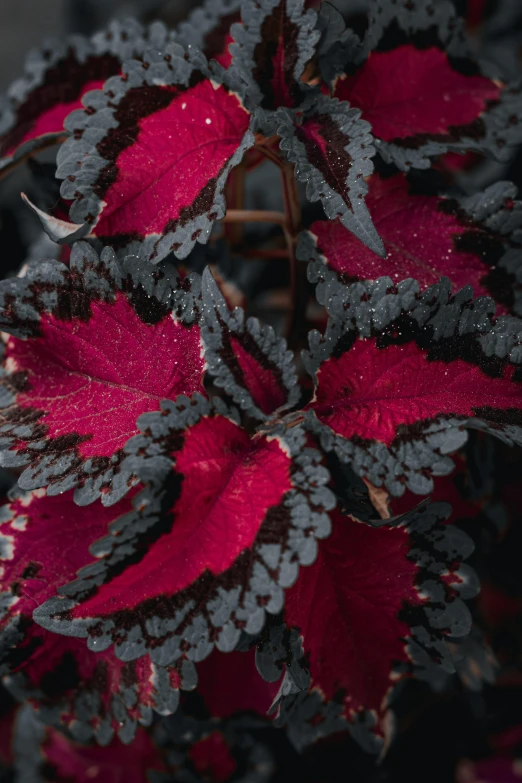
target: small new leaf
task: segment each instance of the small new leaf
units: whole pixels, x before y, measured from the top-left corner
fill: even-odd
[[[320,32],[315,29],[317,16],[314,10],[305,10],[303,0],[260,0],[253,2],[246,0],[242,7],[242,22],[233,26],[231,31],[235,42],[230,45],[230,51],[234,58],[232,67],[246,83],[250,109],[260,108],[271,112],[281,107],[292,108],[300,105],[305,95],[302,89],[301,80],[307,64],[314,56],[315,46],[320,37]]]
[[[368,189],[365,179],[373,172],[372,158],[375,152],[369,124],[361,119],[360,112],[337,100],[321,96],[300,122],[291,112],[279,111],[278,133],[281,138],[281,147],[290,161],[296,164],[296,176],[299,181],[306,183],[306,196],[312,202],[321,201],[328,218],[332,220],[337,218],[368,247],[379,255],[385,255],[384,246],[373,224],[365,200]]]
[[[261,421],[269,419],[276,411],[281,412],[294,406],[299,400],[300,392],[292,352],[287,349],[286,340],[277,337],[272,327],[267,325],[262,326],[256,318],[245,319],[245,312],[240,307],[231,312],[208,267],[203,274],[202,291],[202,335],[207,365],[216,385],[220,387],[249,415]]]

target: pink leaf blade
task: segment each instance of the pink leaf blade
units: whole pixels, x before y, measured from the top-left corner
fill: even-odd
[[[300,453],[306,434],[297,428],[284,435],[260,435],[251,440],[220,402],[213,406],[202,398],[178,399],[175,404],[164,404],[163,415],[148,414],[139,422],[145,434],[128,443],[129,468],[147,478],[153,474],[173,478],[172,495],[159,494],[162,512],[152,512],[150,523],[162,532],[151,548],[142,532],[141,510],[129,527],[136,530],[136,544],[139,559],[122,573],[112,574],[109,560],[96,592],[91,592],[90,571],[80,575],[80,583],[61,592],[75,598],[49,602],[34,613],[36,621],[51,631],[115,643],[115,654],[123,660],[132,660],[148,653],[154,662],[163,666],[188,655],[191,660],[204,660],[215,646],[224,653],[235,649],[242,629],[256,635],[264,624],[265,615],[280,612],[285,590],[295,579],[299,566],[312,562],[318,549],[315,539],[328,535],[330,527],[326,511],[334,501],[325,486],[329,473],[319,464],[320,456],[311,450]],[[311,532],[307,538],[298,530],[298,515],[306,508]],[[216,540],[227,543],[216,548]]]
[[[64,40],[50,40],[44,43],[41,48],[30,53],[25,64],[24,75],[11,86],[5,99],[0,124],[0,168],[12,167],[45,147],[63,141],[64,121],[71,112],[80,108],[82,99],[89,91],[101,89],[106,80],[120,73],[122,64],[128,57],[139,55],[154,42],[166,37],[166,30],[156,25],[146,28],[131,20],[123,22],[112,22],[109,27],[88,39],[77,35]]]
[[[318,221],[310,227],[311,239],[303,235],[299,251],[301,260],[310,260],[309,279],[319,284],[317,293],[322,303],[326,303],[339,284],[349,286],[360,280],[375,280],[386,275],[394,284],[409,278],[416,279],[424,289],[434,284],[443,276],[448,277],[457,290],[471,284],[475,296],[490,295],[497,301],[499,313],[518,312],[520,296],[518,278],[522,279],[522,251],[516,239],[519,205],[510,198],[512,189],[508,182],[498,195],[499,209],[483,215],[470,203],[410,192],[405,177],[401,174],[385,180],[375,174],[370,180],[366,202],[386,250],[386,259],[381,259],[338,222]],[[484,203],[490,202],[493,194],[487,190],[482,196]]]
[[[174,290],[178,276],[170,277],[168,267],[158,267],[156,276],[145,280],[135,259],[128,257],[121,266],[109,249],[99,257],[85,242],[74,246],[70,268],[54,262],[30,267],[25,277],[3,282],[1,294],[5,303],[3,318],[5,331],[12,332],[5,345],[4,410],[2,414],[3,462],[28,465],[19,482],[26,489],[48,486],[51,493],[77,487],[78,502],[91,502],[101,494],[104,502],[112,502],[131,488],[132,478],[120,470],[125,442],[137,432],[136,421],[141,414],[159,408],[162,399],[200,390],[204,369],[199,326],[177,319],[172,313]]]
[[[243,311],[237,308],[231,313],[208,267],[203,274],[202,290],[203,310],[203,322],[202,331],[206,361],[217,385],[223,388],[244,411],[262,421],[269,419],[276,411],[281,412],[295,406],[298,401],[300,393],[292,355],[288,350],[285,339],[278,338],[270,326],[262,326],[257,319],[246,319]]]
[[[78,222],[89,222],[95,235],[119,246],[132,242],[141,244],[142,252],[155,264],[172,251],[183,259],[198,241],[207,242],[214,222],[225,215],[224,187],[229,173],[254,143],[254,137],[249,129],[250,117],[237,94],[214,74],[212,78],[202,55],[196,51],[188,63],[180,46],[172,44],[163,52],[149,51],[146,61],[129,61],[126,65],[130,76],[114,81],[91,99],[89,111],[74,120],[74,136],[61,150],[59,175],[64,178],[61,195],[75,202],[71,209],[71,218]]]

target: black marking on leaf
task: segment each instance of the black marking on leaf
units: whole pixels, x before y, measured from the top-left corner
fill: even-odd
[[[316,558],[317,540],[330,535],[329,513],[335,502],[333,495],[326,487],[329,477],[318,452],[306,447],[307,435],[299,426],[285,432],[280,426],[270,434],[280,440],[292,460],[292,489],[283,496],[281,505],[268,514],[251,549],[241,554],[232,567],[219,576],[212,576],[207,572],[187,588],[170,597],[162,596],[144,601],[136,611],[124,611],[98,618],[73,619],[70,613],[76,603],[69,599],[54,599],[35,610],[34,619],[48,630],[88,639],[93,648],[101,642],[103,650],[114,643],[116,655],[123,660],[133,660],[148,653],[153,661],[162,667],[179,660],[199,661],[206,657],[216,645],[222,652],[236,649],[243,631],[254,636],[262,629],[267,615],[281,612],[285,588],[294,582],[300,565],[310,564]],[[161,413],[144,415],[138,422],[144,434],[131,439],[126,448],[130,455],[123,467],[147,482],[152,482],[150,502],[143,512],[141,502],[133,518],[124,524],[137,549],[142,537],[154,522],[155,499],[164,479],[173,470],[170,456],[185,429],[205,417],[233,415],[219,399],[212,403],[196,394],[191,399],[181,396],[175,402],[163,401]],[[60,592],[69,594],[85,587],[81,577],[76,588],[67,587]],[[110,553],[117,553],[118,543],[114,542]],[[102,575],[104,565],[93,569]]]
[[[148,681],[139,680],[144,677],[134,662],[127,662],[119,671],[117,677],[117,688],[114,687],[114,673],[110,672],[106,661],[100,659],[91,677],[85,680],[77,674],[75,657],[70,653],[56,661],[56,668],[37,686],[32,685],[23,672],[4,676],[4,685],[17,700],[32,705],[35,715],[42,724],[62,730],[66,727],[75,741],[85,744],[95,742],[102,746],[109,745],[116,734],[125,745],[133,742],[138,725],[149,726],[153,720],[153,710],[161,715],[169,715],[176,711],[179,701],[179,689],[173,685],[171,674],[166,670],[151,663]],[[183,673],[180,667],[172,667],[181,678],[186,677],[187,667]],[[140,685],[148,689],[146,695],[140,693]],[[70,669],[70,677],[67,671],[67,665]]]
[[[301,88],[301,78],[308,62],[312,59],[320,34],[315,28],[317,16],[313,10],[304,11],[302,0],[259,0],[255,3],[242,2],[242,23],[233,25],[231,33],[236,41],[230,45],[230,51],[234,58],[232,69],[246,85],[248,106],[253,110],[258,107],[271,112],[282,106],[290,108],[301,104],[305,96]]]
[[[515,315],[522,315],[522,202],[515,199],[517,192],[516,186],[508,182],[500,182],[471,197],[461,198],[440,198],[438,209],[457,218],[462,225],[462,233],[454,236],[455,250],[481,255],[485,263],[493,265],[491,271],[486,273],[480,283],[490,291],[495,302],[507,306]],[[328,267],[328,260],[322,253],[315,236],[310,232],[302,232],[298,239],[297,258],[308,263],[307,275],[310,282],[316,284],[316,295],[318,302],[326,307],[330,312],[339,314],[342,304],[339,299],[344,300],[342,292],[345,287],[347,296],[351,285],[359,282],[359,278],[337,272]],[[401,283],[393,282],[390,293],[398,286],[403,288],[408,284],[406,280]]]
[[[46,261],[29,266],[24,277],[13,278],[0,282],[0,325],[4,331],[18,338],[37,339],[40,335],[40,314],[49,313],[64,321],[78,320],[89,321],[91,314],[91,304],[96,301],[113,301],[117,290],[125,292],[137,315],[146,324],[153,324],[176,308],[181,322],[189,324],[194,321],[193,305],[195,300],[181,288],[176,268],[167,261],[156,267],[152,275],[139,256],[129,256],[119,261],[111,249],[105,248],[99,256],[85,241],[74,245],[69,267],[57,261]],[[1,372],[0,389],[1,426],[0,431],[0,460],[4,466],[25,468],[19,480],[20,486],[26,490],[47,486],[49,495],[58,494],[70,488],[76,488],[75,499],[82,505],[101,497],[104,505],[111,505],[123,497],[136,482],[135,478],[121,467],[123,455],[119,450],[110,457],[82,458],[78,451],[79,445],[90,438],[73,432],[65,436],[48,438],[43,411],[16,405],[16,395],[26,389],[27,379],[25,372],[11,372],[4,367]]]
[[[106,29],[97,33],[89,39],[76,35],[64,40],[50,39],[43,44],[40,50],[33,50],[26,60],[23,77],[14,82],[0,104],[0,155],[6,156],[9,149],[15,149],[14,155],[0,158],[0,169],[37,151],[42,139],[33,139],[19,146],[27,132],[31,130],[41,111],[58,104],[70,103],[79,98],[86,84],[86,73],[89,81],[103,81],[119,72],[122,62],[127,58],[141,55],[146,47],[158,45],[167,38],[167,31],[159,22],[146,29],[132,19],[121,23],[114,20]],[[54,140],[58,141],[64,136],[63,131],[57,133]],[[54,134],[48,134],[49,142],[53,141]]]
[[[359,110],[350,108],[347,103],[321,96],[300,125],[289,111],[278,111],[278,133],[281,138],[280,146],[290,161],[296,164],[296,179],[306,183],[306,196],[312,203],[320,200],[329,219],[340,218],[341,222],[370,248],[380,255],[384,255],[384,247],[374,227],[364,199],[368,189],[364,179],[373,172],[372,158],[375,153],[369,123],[362,120]]]
[[[202,335],[208,367],[216,385],[220,387],[249,415],[263,422],[277,411],[281,412],[295,406],[299,400],[300,392],[292,353],[287,349],[286,340],[277,337],[273,329],[269,325],[262,326],[256,318],[245,319],[245,312],[240,308],[230,311],[224,298],[208,268],[203,272],[202,297]],[[238,343],[255,365],[251,371],[260,385],[264,386],[263,380],[258,374],[258,368],[270,375],[269,383],[283,399],[270,410],[262,410],[254,398],[249,379],[243,372],[235,354],[234,342]],[[270,398],[271,388],[265,390]]]
[[[303,362],[313,378],[323,362],[333,356],[340,356],[352,347],[356,336],[362,339],[377,336],[381,347],[413,341],[428,352],[428,359],[450,362],[459,358],[479,366],[483,372],[494,378],[501,375],[506,366],[506,359],[518,364],[522,361],[522,329],[518,319],[505,317],[493,321],[494,303],[486,297],[473,298],[471,290],[465,288],[452,296],[450,281],[445,278],[422,293],[416,280],[407,280],[395,285],[389,277],[370,283],[359,282],[339,290],[329,303],[331,315],[324,336],[313,330],[309,335],[310,350],[303,352]],[[307,414],[306,425],[318,437],[324,451],[335,451],[339,458],[349,463],[355,472],[377,486],[384,485],[392,495],[401,496],[406,487],[418,494],[428,495],[434,487],[431,476],[446,475],[455,467],[449,456],[466,442],[468,428],[487,432],[510,444],[522,444],[522,431],[517,410],[489,417],[489,411],[482,410],[483,418],[446,415],[405,428],[398,435],[391,446],[354,437],[348,440],[336,434],[311,413]]]
[[[444,503],[423,504],[399,518],[382,524],[405,528],[411,539],[410,559],[419,566],[418,591],[430,598],[424,605],[404,610],[404,620],[410,627],[410,636],[404,640],[411,662],[395,666],[397,683],[387,698],[387,708],[392,705],[395,691],[400,680],[412,675],[422,680],[432,680],[455,672],[462,663],[462,656],[457,647],[465,643],[471,629],[471,616],[464,601],[472,598],[478,593],[478,581],[473,570],[461,563],[473,552],[473,542],[464,532],[452,525],[444,524],[451,512],[451,507]],[[383,748],[382,740],[376,733],[376,715],[367,711],[345,716],[344,693],[340,692],[330,701],[325,701],[319,686],[315,687],[299,630],[274,622],[269,624],[256,641],[257,646],[256,663],[261,676],[269,682],[276,681],[284,671],[281,687],[272,707],[276,712],[275,726],[285,726],[293,744],[299,752],[321,738],[340,731],[348,731],[367,753],[379,753]],[[462,583],[449,587],[444,578],[449,569],[458,575]]]
[[[513,148],[522,141],[522,92],[518,83],[503,87],[499,100],[491,102],[484,113],[471,124],[448,128],[448,134],[417,134],[409,139],[398,139],[388,142],[375,138],[375,147],[386,163],[392,163],[405,172],[413,168],[425,169],[431,167],[431,158],[451,151],[458,152],[473,151],[490,156],[502,162],[508,161],[513,156]],[[383,51],[409,42],[421,49],[436,46],[446,52],[453,66],[465,74],[491,73],[491,64],[477,64],[466,34],[463,21],[456,16],[454,6],[445,0],[435,3],[430,0],[401,0],[391,3],[386,0],[371,0],[368,31],[365,41],[365,49],[368,56],[372,50]],[[497,72],[492,72],[490,77],[498,77]],[[360,65],[360,56],[355,64]]]
[[[103,196],[118,175],[117,158],[121,151],[133,143],[139,133],[139,120],[158,110],[157,101],[169,105],[176,96],[205,79],[221,84],[230,91],[238,85],[224,72],[211,71],[203,54],[192,46],[186,51],[178,44],[170,43],[161,50],[147,50],[140,59],[128,60],[122,68],[124,76],[111,78],[101,90],[92,92],[84,102],[85,110],[74,112],[67,118],[66,127],[72,137],[59,149],[57,176],[63,180],[61,191],[63,198],[74,201],[69,215],[75,224],[95,226],[103,209]],[[230,171],[241,162],[244,152],[254,144],[254,135],[247,130],[240,145],[215,178],[207,182],[194,203],[184,209],[177,219],[167,224],[164,234],[111,236],[111,243],[119,249],[133,243],[140,243],[140,253],[154,263],[158,263],[172,251],[179,258],[185,258],[197,242],[204,243],[208,241],[213,224],[225,214],[224,188]]]

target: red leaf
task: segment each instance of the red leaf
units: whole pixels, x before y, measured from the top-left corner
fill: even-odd
[[[308,657],[312,690],[319,690],[323,700],[342,704],[345,718],[352,723],[368,724],[364,714],[372,712],[376,722],[373,730],[381,735],[390,694],[394,684],[404,677],[433,665],[451,671],[453,667],[451,656],[444,643],[445,635],[466,636],[471,626],[471,617],[458,595],[469,598],[477,592],[472,586],[467,592],[468,571],[461,570],[460,561],[474,549],[471,541],[459,531],[439,526],[450,510],[449,506],[436,504],[415,510],[402,526],[376,528],[334,512],[332,535],[321,544],[316,562],[302,573],[287,595],[285,614],[287,626],[296,627],[303,639],[304,654]]]
[[[498,755],[490,758],[486,758],[475,762],[467,761],[461,761],[458,766],[456,772],[456,779],[457,783],[520,783],[521,775],[519,774],[520,760]]]
[[[317,15],[311,10],[304,10],[301,3],[290,2],[286,0],[260,0],[254,4],[244,4],[242,8],[242,24],[233,25],[232,34],[235,40],[230,49],[240,76],[245,79],[248,86],[248,98],[251,103],[268,110],[274,110],[280,107],[290,108],[301,104],[304,95],[299,86],[306,66],[313,56],[320,34],[315,28]]]
[[[174,45],[163,53],[149,53],[153,63],[137,61],[127,64],[132,73],[127,80],[111,80],[105,91],[93,95],[88,112],[74,114],[67,125],[74,135],[60,150],[58,176],[65,179],[61,190],[65,199],[77,199],[71,210],[71,219],[77,223],[90,223],[94,235],[121,244],[134,240],[145,243],[143,250],[154,263],[161,260],[172,250],[181,258],[187,256],[196,241],[207,242],[214,221],[225,215],[224,190],[229,172],[255,140],[249,129],[250,115],[243,107],[239,97],[223,85],[207,78],[206,64],[187,64],[181,48]]]
[[[421,307],[414,305],[410,316],[404,315],[393,320],[393,313],[401,310],[393,300],[398,291],[367,301],[356,294],[351,304],[362,303],[359,327],[365,335],[374,313],[383,316],[378,337],[358,338],[349,319],[344,327],[332,319],[322,340],[312,334],[312,352],[304,357],[310,371],[317,374],[316,394],[308,407],[314,414],[308,424],[320,437],[324,449],[337,453],[343,461],[349,462],[356,473],[377,487],[384,486],[392,495],[401,496],[407,488],[417,494],[428,495],[433,489],[432,476],[448,475],[455,465],[447,455],[456,451],[466,442],[468,426],[490,432],[511,444],[522,442],[520,410],[522,391],[514,365],[484,356],[479,342],[468,327],[465,335],[459,333],[459,318],[481,320],[481,300],[476,300],[471,311],[464,296],[447,299],[447,287],[441,284],[425,293]],[[462,316],[457,315],[463,304]]]
[[[321,467],[319,452],[305,448],[307,434],[296,426],[283,435],[258,435],[252,438],[232,419],[220,402],[213,406],[197,394],[192,400],[180,398],[174,404],[164,403],[162,414],[148,414],[139,421],[145,434],[128,443],[128,469],[156,481],[165,476],[168,485],[157,500],[154,491],[125,525],[125,539],[119,544],[119,527],[101,544],[99,561],[81,572],[78,580],[60,591],[75,600],[51,601],[38,609],[34,618],[48,630],[103,641],[103,650],[114,641],[116,654],[123,660],[133,660],[147,653],[162,667],[183,659],[204,660],[216,645],[223,653],[234,650],[243,630],[254,635],[262,629],[266,613],[276,614],[281,610],[285,588],[294,582],[300,566],[313,562],[317,547],[316,540],[329,534],[330,522],[325,510],[333,506],[333,496],[325,486],[329,474]],[[132,562],[123,572],[119,566],[119,547],[124,560],[131,548]]]
[[[447,143],[458,141],[464,136],[475,136],[480,129],[480,117],[488,107],[488,103],[499,99],[500,89],[494,82],[479,75],[465,75],[452,67],[447,54],[436,47],[420,49],[408,44],[386,52],[372,52],[364,65],[355,75],[341,78],[335,86],[335,96],[361,109],[364,119],[371,123],[374,135],[381,140],[416,148],[429,139]]]
[[[38,150],[40,146],[58,141],[66,118],[73,110],[81,108],[82,97],[90,91],[100,89],[108,78],[120,73],[123,60],[131,56],[141,54],[146,47],[152,45],[159,32],[158,26],[146,30],[134,22],[128,21],[122,24],[114,21],[108,29],[96,34],[91,40],[76,36],[63,42],[51,41],[38,52],[32,52],[26,63],[24,76],[13,84],[9,92],[4,113],[0,138],[0,156],[5,157],[0,166],[5,166],[13,156],[17,159]]]
[[[5,364],[9,375],[3,380],[9,398],[2,415],[4,447],[10,446],[3,459],[30,466],[19,481],[25,490],[66,481],[64,488],[84,484],[88,476],[93,480],[108,469],[116,470],[124,443],[137,432],[136,419],[144,412],[157,409],[161,400],[200,390],[204,367],[198,326],[188,327],[174,317],[169,307],[144,290],[141,282],[135,282],[121,269],[113,273],[121,276],[119,284],[85,244],[77,247],[70,269],[53,262],[31,268],[26,277],[8,282],[3,292],[9,301],[5,328],[26,337],[10,336],[5,344]],[[23,321],[29,298],[40,315],[36,322]],[[47,298],[50,286],[55,288],[56,305]],[[116,261],[110,254],[104,258],[109,265]],[[90,266],[98,263],[98,278]],[[55,463],[61,459],[62,468],[58,469]],[[159,279],[167,283],[163,271]]]
[[[405,641],[409,633],[408,625],[400,616],[404,605],[417,606],[423,602],[416,588],[417,565],[408,558],[410,543],[408,533],[404,529],[372,528],[351,518],[335,514],[332,536],[321,544],[316,562],[302,573],[295,586],[288,591],[285,614],[287,625],[298,628],[304,639],[305,653],[309,653],[312,687],[319,687],[328,701],[342,693],[346,714],[373,710],[382,717],[388,692],[393,684],[392,670],[396,662],[409,662]]]
[[[109,509],[99,505],[94,514],[92,508],[76,506],[70,492],[56,497],[47,497],[43,489],[21,495],[2,508],[2,523],[0,528],[1,564],[0,593],[2,606],[7,608],[0,620],[0,628],[4,628],[14,617],[31,618],[34,608],[56,594],[59,587],[74,579],[77,571],[93,560],[88,547],[94,542],[107,534],[110,523],[119,516],[132,510],[132,505],[128,497]]]
[[[311,227],[319,258],[341,283],[348,284],[358,280],[373,280],[388,275],[394,283],[409,278],[416,279],[424,289],[437,282],[444,275],[452,281],[455,291],[471,284],[475,296],[490,295],[500,304],[498,312],[507,312],[514,305],[514,294],[511,275],[498,264],[509,248],[509,244],[504,237],[473,220],[450,199],[410,194],[405,175],[397,175],[385,180],[375,174],[370,180],[366,202],[376,229],[384,243],[387,257],[381,258],[366,246],[339,222],[321,221],[314,223]],[[315,280],[328,280],[332,277],[317,263],[312,273]]]
[[[261,325],[257,319],[252,318],[246,319],[244,311],[237,307],[232,313],[208,268],[203,272],[202,287],[202,336],[205,349],[205,358],[216,385],[224,388],[227,394],[251,416],[264,421],[277,410],[281,411],[295,406],[299,399],[300,391],[293,361],[293,354],[287,350],[286,341],[276,336],[271,326]]]
[[[296,179],[306,183],[306,196],[312,202],[321,200],[328,219],[339,218],[342,223],[374,251],[380,254],[384,253],[382,242],[374,227],[364,199],[367,192],[365,178],[373,172],[373,163],[371,159],[375,153],[369,125],[360,119],[359,112],[336,100],[321,96],[317,101],[312,112],[300,123],[290,112],[281,112],[278,133],[281,137],[281,147],[286,153],[289,160],[296,163]]]
[[[404,441],[422,428],[423,424],[454,417],[461,419],[485,416],[494,422],[504,412],[517,410],[522,405],[522,389],[513,380],[514,368],[507,368],[503,377],[489,378],[476,366],[459,359],[449,363],[429,360],[426,352],[413,343],[379,348],[376,339],[356,340],[352,349],[339,358],[331,358],[319,369],[316,399],[310,405],[319,419],[345,438],[356,438],[393,445],[397,441]]]
[[[237,763],[232,754],[229,746],[224,735],[217,731],[210,734],[207,738],[196,743],[189,752],[189,754],[193,761],[196,771],[203,777],[219,783],[224,783],[230,779],[237,768]]]
[[[45,418],[46,437],[54,439],[77,435],[78,451],[83,458],[108,457],[121,449],[130,436],[136,433],[135,423],[139,415],[158,406],[161,399],[174,398],[183,392],[190,393],[199,388],[202,366],[199,356],[199,336],[196,329],[190,330],[178,324],[170,317],[156,325],[143,325],[124,295],[120,293],[113,304],[93,303],[89,322],[67,322],[46,314],[41,318],[39,339],[29,340],[7,339],[5,358],[14,372],[26,375],[26,381],[17,398],[18,408],[41,411]],[[160,352],[137,353],[136,346],[159,346]],[[179,345],[177,360],[171,350]],[[63,407],[63,398],[68,398],[67,408]],[[139,384],[134,381],[141,376]]]
[[[255,651],[222,653],[215,649],[209,657],[198,665],[198,692],[202,697],[206,707],[212,717],[226,718],[240,712],[253,712],[265,718],[279,688],[279,683],[269,683],[261,678],[255,664]]]
[[[173,455],[176,473],[182,478],[181,492],[172,509],[174,523],[170,532],[150,548],[138,565],[132,566],[73,612],[76,617],[108,616],[120,611],[131,610],[158,596],[174,596],[195,583],[206,574],[217,576],[231,568],[242,552],[252,547],[261,526],[271,510],[277,508],[291,487],[290,460],[277,440],[260,438],[251,442],[246,432],[225,417],[205,418],[187,430],[179,449]]]
[[[15,499],[2,509],[1,562],[0,598],[3,611],[0,628],[3,639],[3,670],[9,672],[6,682],[13,691],[44,709],[51,707],[66,726],[76,724],[80,736],[95,737],[103,744],[110,740],[115,730],[128,743],[134,735],[137,721],[143,719],[152,706],[160,712],[172,712],[177,704],[181,675],[175,668],[169,673],[161,672],[147,659],[134,663],[123,663],[110,653],[90,651],[83,640],[66,638],[46,631],[32,621],[33,611],[45,601],[58,595],[61,588],[93,559],[89,547],[109,532],[109,524],[133,508],[128,498],[109,510],[99,506],[96,511],[76,506],[70,493],[47,498],[41,490]],[[82,711],[81,698],[94,699],[95,709]]]

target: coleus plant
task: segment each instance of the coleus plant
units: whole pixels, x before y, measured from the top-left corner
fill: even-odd
[[[17,276],[0,282],[0,316],[3,356],[0,383],[0,460],[17,482],[2,506],[0,526],[0,665],[5,687],[24,705],[19,717],[34,747],[35,776],[47,757],[61,776],[81,780],[86,763],[123,765],[120,743],[134,743],[137,780],[152,768],[158,780],[181,779],[269,779],[272,768],[254,730],[283,726],[299,751],[325,735],[348,732],[368,753],[380,753],[393,739],[394,715],[403,684],[413,677],[438,687],[452,674],[490,662],[465,601],[477,595],[478,579],[466,560],[473,552],[473,541],[454,523],[481,519],[482,499],[457,504],[447,476],[469,470],[461,455],[471,430],[518,449],[522,443],[522,203],[509,180],[464,193],[445,155],[451,151],[507,161],[522,139],[522,94],[472,55],[462,24],[449,3],[371,1],[362,37],[331,5],[293,0],[209,0],[176,30],[125,21],[89,39],[77,37],[29,58],[26,75],[10,89],[0,127],[3,174],[50,145],[59,145],[54,173],[61,184],[59,199],[51,181],[39,205],[25,198],[53,243],[48,259],[30,259]],[[247,174],[274,188],[273,172],[280,174],[281,191],[253,205]],[[175,714],[181,700],[190,727],[157,717]],[[268,280],[260,298],[251,258]],[[279,317],[274,289],[284,289],[285,317]]]

